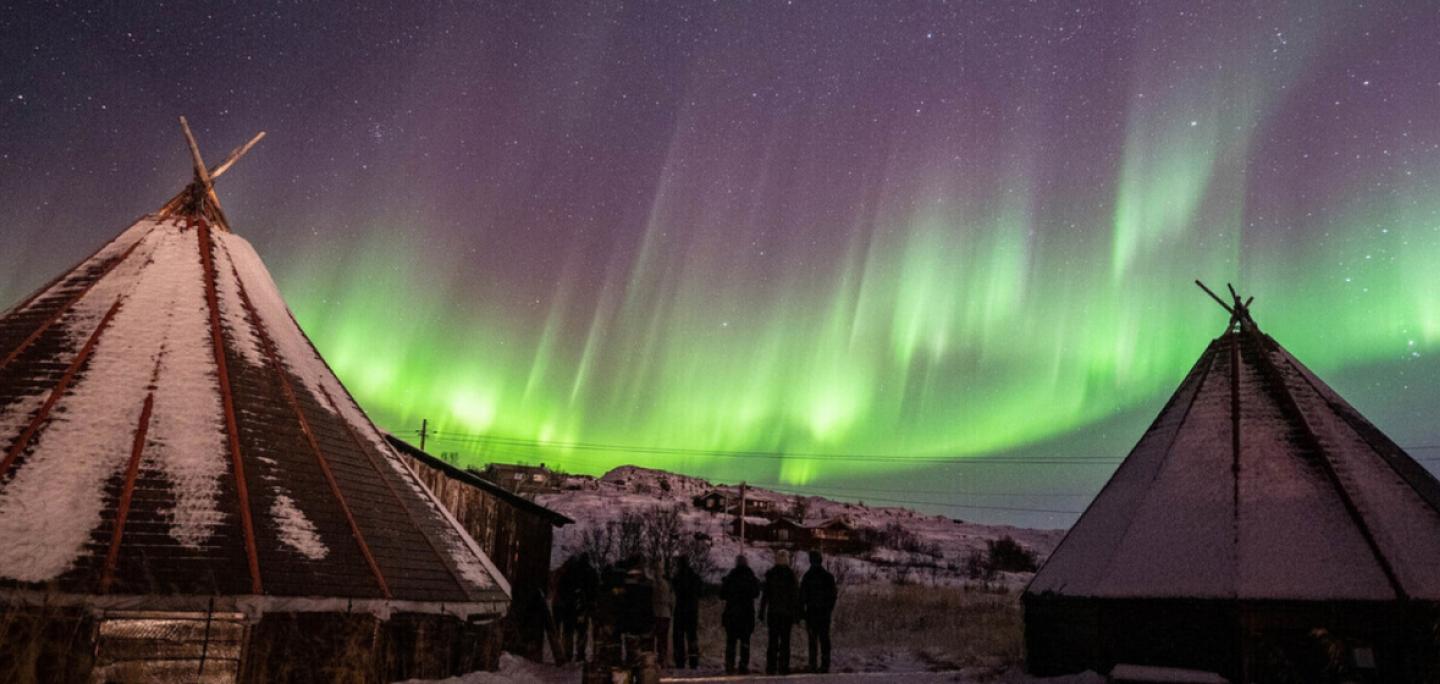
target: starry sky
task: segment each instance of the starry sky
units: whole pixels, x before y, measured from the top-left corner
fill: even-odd
[[[1233,282],[1253,296],[1256,321],[1428,466],[1440,461],[1440,16],[1435,2],[1002,1],[900,2],[771,2],[283,3],[24,3],[0,13],[0,302],[13,302],[170,197],[191,173],[174,117],[185,113],[212,162],[262,128],[270,135],[218,185],[234,228],[257,246],[306,332],[379,425],[409,437],[429,418],[432,450],[470,461],[539,461],[590,474],[627,462],[879,504],[902,503],[968,520],[1068,526],[1128,450],[1227,317],[1191,281]]]

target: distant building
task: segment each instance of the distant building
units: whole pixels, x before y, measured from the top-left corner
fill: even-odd
[[[753,516],[772,519],[779,519],[788,513],[788,507],[785,503],[769,499],[747,497],[743,503],[743,513],[748,516]],[[741,505],[738,499],[732,506],[732,512],[740,512]]]
[[[490,463],[478,475],[510,492],[525,494],[544,493],[559,491],[561,482],[558,475],[543,464],[536,466],[517,464]]]
[[[860,538],[859,531],[847,518],[839,516],[807,528],[810,546],[818,550],[829,552],[848,553],[864,550],[868,545]]]
[[[713,490],[702,495],[694,497],[692,501],[695,507],[710,512],[718,513],[728,511],[731,507],[732,497],[726,493],[718,490]]]
[[[802,524],[787,518],[777,518],[773,519],[747,516],[745,520],[744,540],[751,543],[787,548],[804,548],[810,541],[809,530]],[[733,535],[740,537],[740,518],[736,518],[732,525]]]
[[[544,641],[544,602],[534,600],[548,591],[553,529],[575,522],[569,518],[417,448],[393,436],[387,435],[387,441],[403,456],[408,458],[410,467],[486,553],[502,576],[509,582],[514,599],[506,616],[489,635],[489,643],[498,659],[499,648],[541,661]]]

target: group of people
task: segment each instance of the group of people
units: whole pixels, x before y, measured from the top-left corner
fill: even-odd
[[[559,634],[559,659],[587,661],[587,640],[594,638],[594,660],[603,664],[633,663],[646,651],[655,653],[660,663],[673,662],[676,669],[699,667],[699,601],[705,584],[684,555],[674,559],[673,568],[635,556],[597,571],[587,554],[581,552],[567,560],[556,572],[553,594],[553,611]],[[758,622],[766,623],[768,636],[765,665],[766,674],[789,674],[790,668],[791,631],[802,620],[808,633],[810,672],[829,672],[831,651],[830,627],[837,596],[836,582],[818,551],[809,551],[809,567],[801,578],[792,567],[789,551],[779,550],[762,580],[749,566],[746,557],[740,554],[720,584],[721,624],[725,632],[725,669],[727,673],[749,673],[751,637]]]

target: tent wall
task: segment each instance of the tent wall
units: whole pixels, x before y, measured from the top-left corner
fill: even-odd
[[[367,613],[272,613],[249,625],[231,615],[148,613],[142,616],[131,610],[115,621],[83,610],[0,606],[0,681],[30,681],[63,684],[102,681],[300,682],[333,682],[380,683],[415,678],[443,678],[497,666],[500,652],[498,622],[471,624],[449,615],[396,613],[384,622]],[[204,670],[195,668],[203,660]]]
[[[1104,673],[1118,663],[1179,667],[1220,673],[1233,681],[1285,681],[1298,675],[1305,682],[1328,676],[1326,653],[1338,649],[1357,681],[1428,682],[1439,676],[1440,637],[1437,607],[1432,604],[1341,602],[1236,602],[1174,599],[1089,599],[1027,594],[1024,598],[1026,667],[1033,675],[1050,676],[1090,670]],[[1373,655],[1374,668],[1354,668],[1355,648],[1368,649]]]
[[[1222,604],[1196,601],[1103,601],[1067,598],[1038,598],[1028,594],[1024,599],[1027,668],[1036,675],[1053,675],[1091,670],[1106,672],[1117,663],[1168,666],[1224,673],[1236,671],[1239,665],[1235,641],[1235,612]]]
[[[94,643],[96,635],[96,620],[82,611],[32,607],[10,608],[0,605],[0,682],[49,682],[64,683],[88,681],[93,664]]]

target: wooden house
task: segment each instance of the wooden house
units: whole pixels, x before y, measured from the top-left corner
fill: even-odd
[[[1233,681],[1318,681],[1425,682],[1440,674],[1440,482],[1257,325],[1234,291],[1228,327],[1209,345],[1162,411],[1029,585],[1023,595],[1027,669],[1043,676],[1091,669],[1103,673],[1120,664],[1185,668],[1217,673]]]
[[[509,581],[514,600],[499,630],[492,632],[493,645],[538,661],[543,654],[544,632],[543,598],[538,604],[536,598],[548,589],[554,529],[575,522],[569,518],[506,489],[474,472],[433,456],[391,435],[386,440],[407,459],[410,467],[493,561],[498,571]]]
[[[859,531],[847,517],[839,516],[809,527],[808,532],[810,547],[828,553],[851,553],[863,550],[868,546],[860,537]]]
[[[787,548],[806,548],[810,540],[809,531],[804,525],[788,518],[776,518],[746,517],[744,533],[745,542]],[[740,533],[740,519],[736,518],[732,525],[732,533],[738,537]]]
[[[719,490],[712,490],[702,495],[694,497],[692,500],[694,507],[708,512],[716,513],[720,513],[729,511],[732,505],[733,497],[727,493]]]

